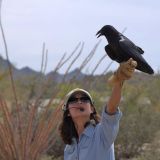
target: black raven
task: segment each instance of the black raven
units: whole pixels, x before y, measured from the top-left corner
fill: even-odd
[[[118,62],[119,63],[126,61],[131,58],[133,58],[133,60],[137,61],[137,65],[136,69],[140,70],[141,71],[149,74],[153,74],[154,72],[152,68],[151,67],[142,56],[142,55],[144,52],[141,48],[137,46],[130,40],[122,34],[116,30],[113,26],[109,25],[105,25],[102,29],[98,31],[96,35],[98,36],[97,38],[103,35],[104,36],[105,36],[108,42],[108,45],[105,46],[105,50],[110,58],[113,60]]]

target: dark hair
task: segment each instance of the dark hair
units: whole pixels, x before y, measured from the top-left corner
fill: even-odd
[[[59,129],[61,137],[65,144],[72,144],[72,139],[74,138],[78,139],[78,135],[73,121],[71,117],[72,116],[67,115],[69,114],[69,110],[66,110],[63,114],[62,122],[61,123],[59,127]],[[97,113],[94,107],[95,106],[91,106],[94,108],[94,112],[90,114],[90,121],[85,124],[85,128],[88,124],[92,123],[93,125],[97,125],[100,121],[100,117]]]

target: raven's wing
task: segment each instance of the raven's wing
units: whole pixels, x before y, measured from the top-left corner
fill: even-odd
[[[137,46],[136,47],[140,54],[143,54],[144,53],[143,49]]]
[[[119,41],[120,48],[121,48],[126,56],[127,57],[133,58],[136,62],[137,61],[138,64],[136,68],[144,72],[151,74],[153,74],[154,71],[153,70],[142,56],[139,52],[140,51],[136,49],[138,48],[134,45],[134,43],[129,40],[125,38],[121,38]]]
[[[127,45],[131,45],[129,46],[134,48],[139,52],[137,53],[143,54],[144,52],[142,48],[138,46],[137,46],[129,39],[123,35],[120,35],[120,39],[121,37],[120,41],[126,40],[128,43]]]
[[[127,54],[125,55],[131,57],[136,60],[145,61],[144,59],[139,52],[139,50],[137,50],[137,48],[132,41],[131,42],[128,38],[124,37],[121,37],[121,39],[119,41],[120,48],[124,51],[124,54]]]
[[[105,46],[105,50],[107,54],[112,60],[116,60],[117,59],[117,55],[112,48],[111,45],[109,45],[109,44]]]

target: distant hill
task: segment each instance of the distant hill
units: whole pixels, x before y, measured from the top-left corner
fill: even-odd
[[[41,74],[41,73],[34,70],[28,67],[23,67],[22,69],[18,69],[14,70],[13,74],[15,79],[21,78],[23,77],[27,78],[25,77],[34,77],[32,76],[36,77],[34,76],[40,76]]]
[[[73,79],[78,80],[83,80],[83,79],[86,75],[87,74],[83,74],[79,69],[76,69],[72,71],[65,75],[63,74],[58,73],[53,71],[47,74],[46,77],[55,81],[59,83],[60,82],[65,81],[69,81]]]
[[[2,71],[6,71],[8,68],[8,61],[4,59],[3,58],[0,54],[0,70]],[[11,65],[13,70],[17,70],[16,69],[12,63]]]
[[[65,81],[69,81],[73,79],[75,80],[82,81],[84,78],[89,77],[91,76],[83,73],[77,68],[67,74],[68,75],[61,74],[57,72],[52,71],[45,75],[32,69],[29,67],[27,67],[27,66],[20,69],[18,69],[11,63],[12,70],[14,79],[18,79],[25,80],[23,79],[27,80],[26,78],[38,77],[42,78],[43,77],[45,79],[49,79],[54,82],[59,83],[65,80]],[[152,81],[154,79],[158,76],[159,78],[159,75],[150,76],[150,75],[140,72],[136,72],[134,77],[130,80],[130,83],[143,83],[148,81]],[[8,64],[7,60],[5,60],[1,55],[0,58],[0,71],[3,72],[7,71],[8,69]],[[106,76],[107,77],[111,75],[113,73],[111,72],[110,72],[106,74],[108,75],[102,75],[93,76],[98,78]]]
[[[23,79],[29,77],[27,78],[34,77],[38,77],[40,76],[46,78],[44,79],[49,79],[54,81],[58,83],[62,82],[62,81],[64,77],[64,75],[56,72],[52,71],[45,75],[44,75],[41,73],[34,70],[29,67],[27,67],[27,66],[20,69],[18,69],[11,63],[10,62],[12,69],[13,77],[16,79]],[[82,73],[79,69],[76,69],[68,73],[65,77],[65,81],[68,81],[74,78],[77,80],[82,80],[85,76],[86,75]],[[8,63],[7,59],[6,61],[1,55],[0,57],[0,70],[1,72],[5,72],[5,71],[9,70]]]
[[[49,79],[56,82],[62,82],[63,76],[63,75],[53,71],[51,72],[50,72],[46,75],[46,79]]]

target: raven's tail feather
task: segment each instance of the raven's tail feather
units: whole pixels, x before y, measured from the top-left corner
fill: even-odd
[[[138,63],[137,67],[135,68],[143,72],[150,74],[154,74],[154,71],[148,63],[143,64],[145,63],[141,64],[143,63]]]

